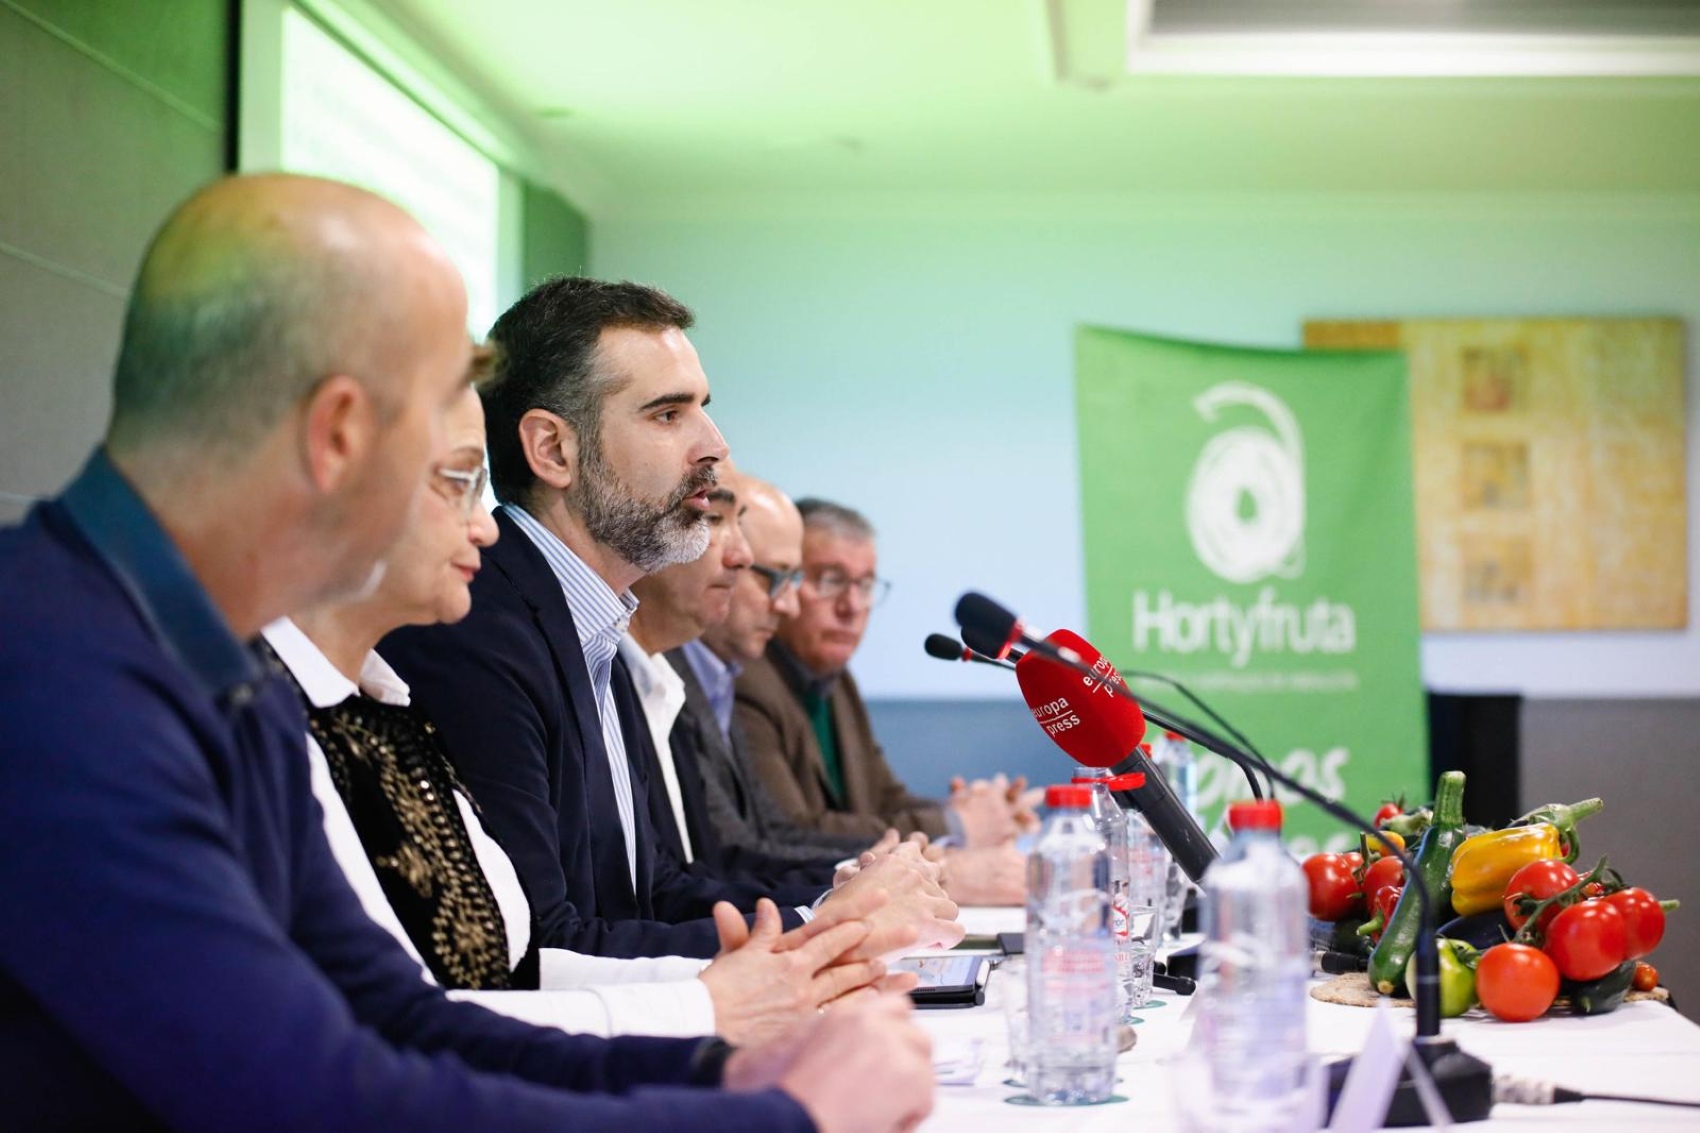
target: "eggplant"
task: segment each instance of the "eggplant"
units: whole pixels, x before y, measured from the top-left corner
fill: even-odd
[[[1633,982],[1636,961],[1626,960],[1623,964],[1604,976],[1591,981],[1572,983],[1566,989],[1571,999],[1574,1012],[1579,1015],[1593,1015],[1609,1013],[1621,1005]]]
[[[1482,951],[1509,940],[1514,934],[1514,930],[1500,907],[1480,913],[1457,917],[1440,927],[1437,935],[1444,938],[1465,942]]]
[[[1370,952],[1372,944],[1367,937],[1359,936],[1356,929],[1366,922],[1362,916],[1352,916],[1337,922],[1323,922],[1311,917],[1309,921],[1310,935],[1309,945],[1312,951],[1360,954],[1367,958]]]

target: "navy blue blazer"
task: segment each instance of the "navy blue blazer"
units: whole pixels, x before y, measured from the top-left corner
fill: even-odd
[[[693,850],[692,860],[686,865],[683,838],[664,782],[651,731],[645,723],[635,745],[627,730],[628,758],[641,769],[650,823],[657,838],[657,852],[668,854],[690,874],[751,885],[772,898],[782,907],[810,904],[830,887],[837,859],[817,861],[811,864],[777,858],[752,848],[723,844],[709,818],[706,791],[698,764],[700,756],[690,736],[682,737],[680,728],[688,703],[672,731],[669,744]],[[643,711],[623,658],[615,658],[616,680],[627,684],[633,702]]]
[[[813,1128],[802,1108],[783,1094],[736,1095],[691,1088],[701,1042],[636,1038],[598,1040],[526,1025],[444,997],[389,934],[369,920],[333,857],[309,783],[303,713],[285,677],[267,676],[228,628],[175,547],[117,471],[98,452],[61,500],[36,507],[22,528],[0,529],[0,909],[0,1122],[8,1128],[225,1130],[608,1130]]]
[[[667,657],[685,684],[687,698],[671,731],[670,743],[687,825],[696,859],[692,868],[718,871],[720,875],[746,879],[781,889],[815,887],[815,891],[831,883],[837,860],[854,856],[861,847],[830,855],[824,849],[812,859],[779,857],[755,846],[726,842],[712,818],[709,789],[704,780],[705,766],[712,757],[705,748],[711,741],[727,747],[696,678],[683,654],[675,650]],[[670,804],[664,797],[659,801],[665,813],[656,817],[656,825],[669,849],[682,858],[683,847]]]
[[[458,772],[479,804],[490,830],[510,855],[533,908],[539,945],[615,957],[675,954],[707,958],[719,949],[710,915],[714,902],[726,899],[748,914],[766,890],[757,885],[692,874],[660,842],[653,799],[664,787],[649,780],[654,748],[624,667],[614,664],[613,691],[632,771],[637,850],[637,885],[632,883],[592,682],[566,596],[547,561],[523,530],[499,509],[500,539],[484,553],[484,567],[473,581],[471,613],[458,624],[403,628],[383,639],[378,650],[408,683],[415,701],[439,730]],[[802,923],[796,911],[781,908],[788,928]]]

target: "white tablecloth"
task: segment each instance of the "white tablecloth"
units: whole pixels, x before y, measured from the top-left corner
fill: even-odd
[[[939,1087],[936,1111],[923,1128],[931,1133],[971,1130],[975,1133],[1047,1133],[1103,1131],[1153,1133],[1180,1128],[1162,1060],[1180,1051],[1190,1034],[1192,998],[1158,992],[1159,1005],[1140,1010],[1137,1045],[1118,1060],[1118,1090],[1129,1102],[1074,1109],[1008,1105],[1023,1090],[1003,1085],[1007,1052],[998,973],[993,972],[985,1006],[967,1010],[930,1010],[916,1013],[942,1054],[977,1039],[983,1044],[984,1063],[974,1085]],[[1598,1017],[1551,1016],[1526,1024],[1502,1024],[1477,1009],[1464,1018],[1445,1022],[1444,1032],[1466,1050],[1490,1063],[1495,1072],[1537,1078],[1582,1091],[1700,1100],[1700,1028],[1663,1004],[1640,1002]],[[1585,1103],[1539,1107],[1496,1105],[1491,1120],[1466,1127],[1484,1131],[1556,1127],[1602,1131],[1700,1129],[1700,1110],[1590,1101]],[[1376,1011],[1309,1001],[1307,1019],[1310,1050],[1322,1055],[1351,1054],[1361,1048]],[[1020,930],[1021,911],[968,909],[962,917],[972,933]],[[1409,1010],[1394,1009],[1401,1033],[1409,1037],[1415,1026]]]

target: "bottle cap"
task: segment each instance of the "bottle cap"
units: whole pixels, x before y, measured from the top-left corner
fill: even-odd
[[[1255,829],[1281,830],[1283,815],[1281,804],[1273,799],[1236,802],[1228,806],[1227,817],[1230,828],[1235,831]]]
[[[1091,792],[1089,787],[1070,785],[1053,785],[1046,788],[1045,803],[1048,808],[1062,808],[1085,809],[1091,805]]]
[[[1101,783],[1113,792],[1137,790],[1145,786],[1146,776],[1142,771],[1112,776],[1105,771],[1100,775],[1077,776],[1071,778],[1070,784],[1090,788]]]

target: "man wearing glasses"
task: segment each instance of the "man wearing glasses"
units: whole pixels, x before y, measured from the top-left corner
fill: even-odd
[[[672,735],[674,749],[693,762],[701,777],[707,817],[721,843],[774,858],[802,862],[844,858],[870,848],[871,838],[863,834],[831,834],[796,823],[774,799],[752,768],[741,727],[733,720],[734,682],[744,666],[760,661],[783,616],[797,615],[804,525],[794,503],[775,486],[741,472],[726,478],[738,501],[737,523],[747,543],[749,564],[732,583],[726,614],[706,625],[700,637],[668,655],[685,686],[686,700]],[[894,830],[875,849],[897,841]]]
[[[736,683],[736,715],[758,778],[793,822],[821,832],[875,838],[891,826],[905,834],[918,831],[934,838],[955,833],[972,848],[1007,849],[1025,819],[1005,782],[978,782],[955,790],[947,804],[913,795],[892,771],[874,737],[867,710],[847,667],[866,630],[869,614],[889,590],[889,582],[878,577],[875,532],[866,518],[849,507],[818,499],[797,502],[803,525],[801,581],[796,594],[796,612],[781,619],[764,656],[747,664]],[[1012,897],[1018,886],[1019,867],[1012,849],[1001,857],[993,897]]]
[[[722,810],[732,804],[719,778],[728,744],[715,722],[715,713],[681,649],[695,644],[708,627],[723,624],[736,594],[755,589],[766,606],[766,581],[759,575],[750,580],[751,549],[738,517],[744,506],[741,480],[722,462],[719,482],[709,496],[710,545],[701,558],[656,572],[632,584],[639,603],[620,648],[653,738],[658,763],[648,777],[657,833],[672,852],[695,872],[770,884],[825,885],[832,881],[837,861],[867,848],[867,840],[835,840],[829,849],[811,841],[813,834],[771,849],[753,844],[749,838],[721,838]],[[725,711],[731,715],[731,674],[724,676]],[[717,750],[703,750],[711,742]]]

